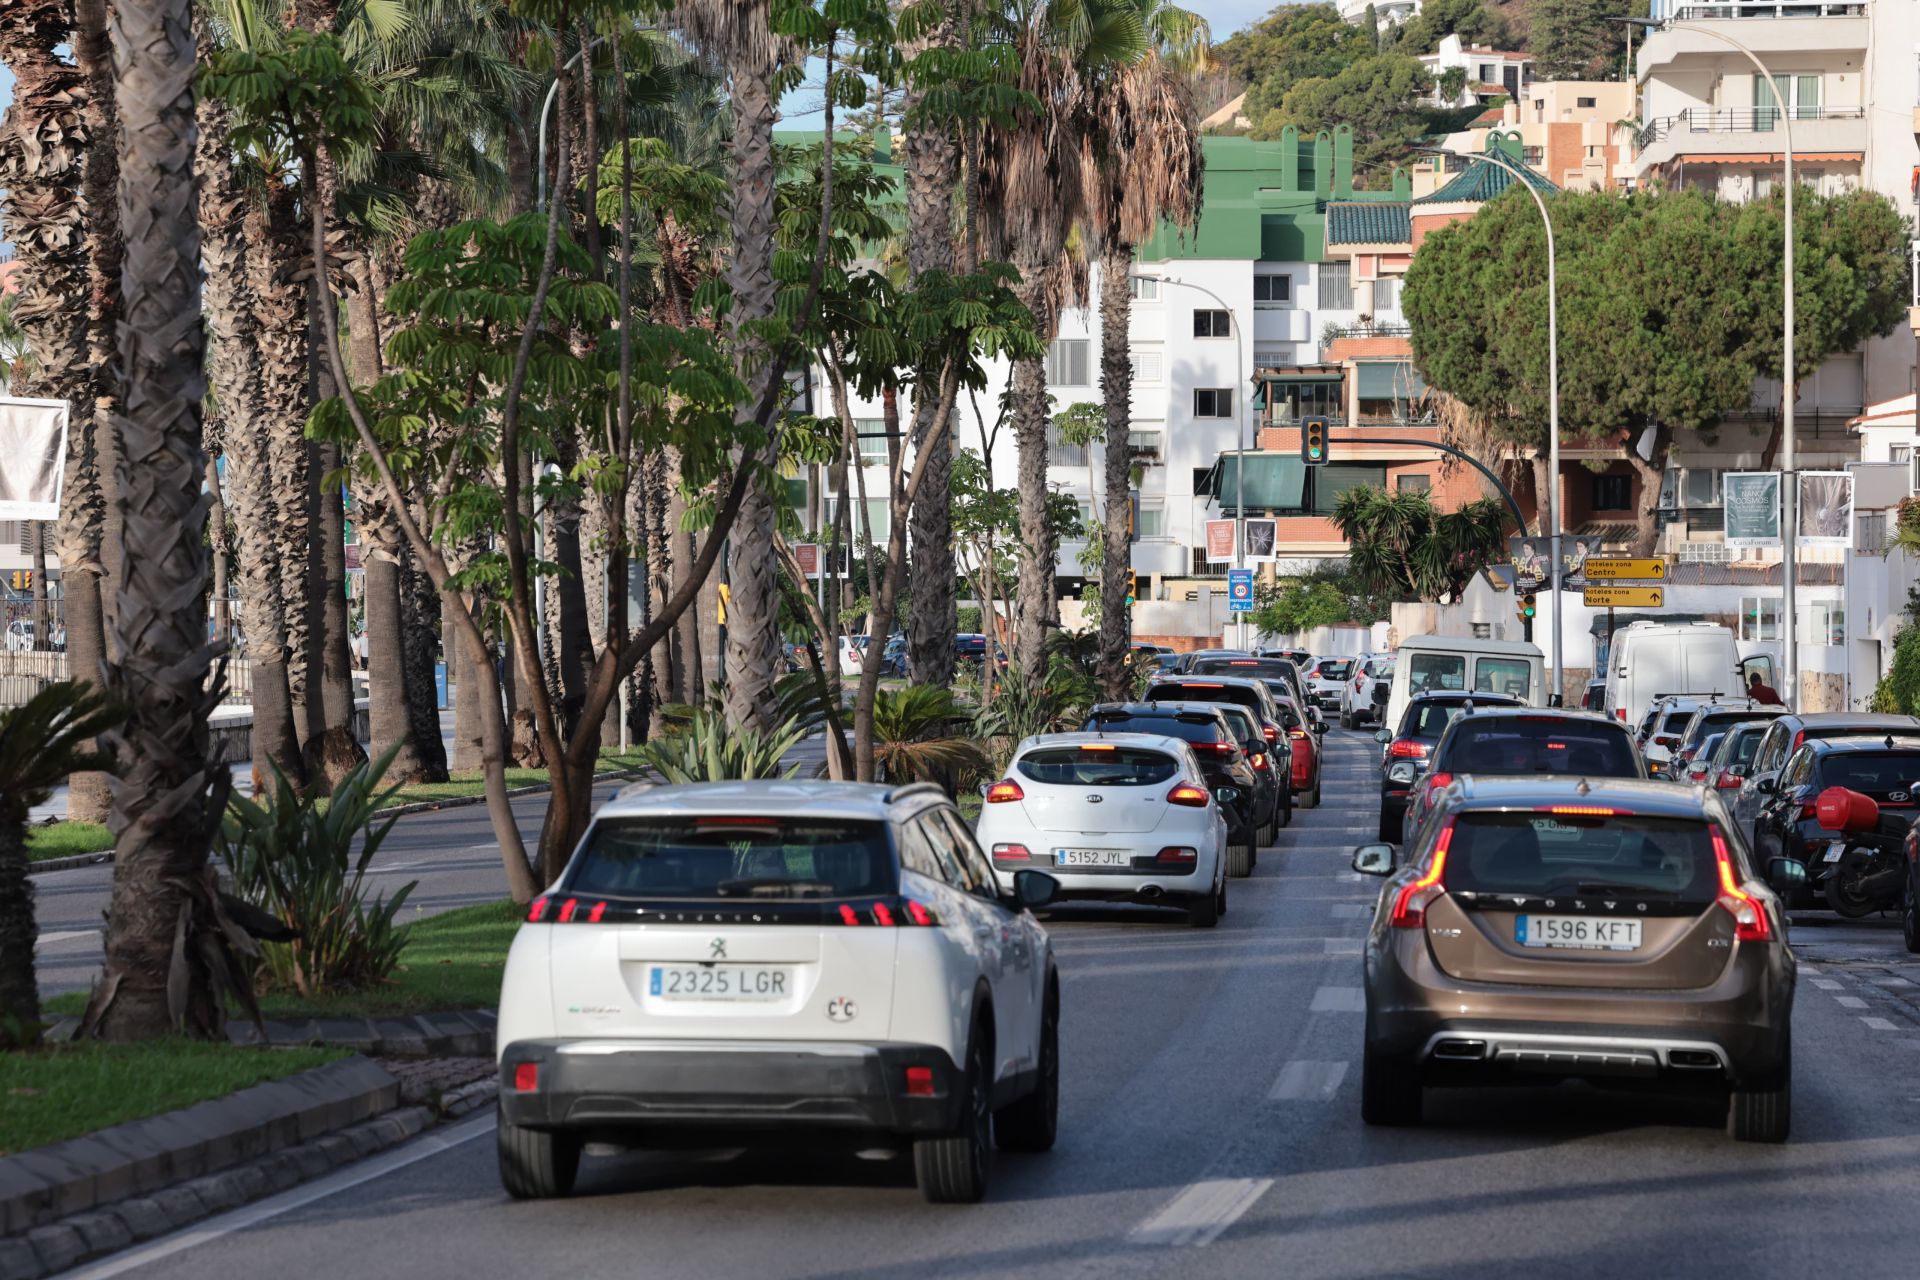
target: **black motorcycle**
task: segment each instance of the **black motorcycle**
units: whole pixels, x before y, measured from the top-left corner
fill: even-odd
[[[1903,844],[1909,820],[1895,815],[1883,815],[1872,798],[1839,786],[1822,791],[1815,805],[1820,828],[1834,832],[1837,837],[1809,850],[1809,882],[1822,893],[1829,908],[1849,920],[1901,907],[1904,888]]]

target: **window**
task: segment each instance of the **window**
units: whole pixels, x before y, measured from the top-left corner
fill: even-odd
[[[1530,664],[1526,658],[1500,658],[1481,656],[1476,660],[1474,687],[1476,691],[1499,693],[1525,700],[1528,696],[1530,681]]]
[[[1778,598],[1764,597],[1743,597],[1740,621],[1740,636],[1742,640],[1776,641],[1781,639],[1781,602]]]
[[[1399,310],[1401,280],[1397,277],[1382,277],[1374,282],[1374,307],[1376,312]]]
[[[1844,605],[1837,601],[1814,600],[1809,602],[1803,643],[1815,646],[1840,646],[1845,644],[1845,614]]]
[[[1231,317],[1229,311],[1217,309],[1196,309],[1193,313],[1193,336],[1197,338],[1227,338],[1232,336]]]
[[[1404,474],[1396,477],[1396,491],[1401,492],[1426,492],[1430,490],[1430,475],[1424,474]]]
[[[1576,104],[1577,108],[1586,109],[1594,109],[1597,105],[1597,99],[1594,97],[1576,97]]]
[[[1483,63],[1478,65],[1478,78],[1480,83],[1487,84],[1497,83],[1497,75],[1495,65],[1490,63]]]
[[[970,829],[955,809],[944,807],[924,816],[922,821],[931,823],[936,821],[945,826],[952,851],[961,864],[966,878],[968,891],[991,901],[997,901],[998,896],[996,883],[989,863]]]
[[[1155,502],[1151,503],[1143,501],[1139,506],[1136,527],[1137,537],[1144,539],[1165,537],[1165,511],[1163,503]]]
[[[1048,460],[1051,466],[1084,467],[1089,465],[1089,445],[1068,443],[1061,435],[1057,424],[1050,420],[1048,427]]]
[[[1688,467],[1685,471],[1684,498],[1686,506],[1692,508],[1708,508],[1718,505],[1719,498],[1718,485],[1720,473],[1718,469]]]
[[[872,466],[885,466],[889,461],[887,431],[885,418],[854,418],[859,456],[863,465]]]
[[[1592,493],[1591,510],[1596,511],[1622,511],[1631,509],[1631,477],[1622,475],[1601,475],[1592,477]]]
[[[1091,385],[1090,372],[1091,342],[1087,339],[1058,339],[1049,345],[1046,362],[1046,376],[1048,385],[1078,387]]]
[[[838,897],[892,892],[891,858],[884,823],[768,814],[721,827],[686,818],[621,819],[596,823],[569,874],[569,888],[583,896],[689,900],[740,899],[749,883],[822,882]]]
[[[1133,427],[1128,434],[1128,449],[1135,458],[1160,458],[1163,448],[1163,429],[1161,423],[1156,422],[1149,424],[1140,424]]]
[[[1857,512],[1854,551],[1861,553],[1884,554],[1888,547],[1886,512],[1882,511]]]
[[[1291,304],[1291,276],[1280,274],[1256,274],[1254,278],[1254,299],[1256,303]]]
[[[1161,351],[1130,351],[1130,361],[1133,380],[1138,383],[1147,384],[1159,384],[1163,379],[1163,363]]]
[[[1228,388],[1196,388],[1194,392],[1194,403],[1193,416],[1197,418],[1230,418],[1233,414],[1233,391]]]
[[[1130,275],[1130,294],[1134,301],[1147,302],[1158,302],[1160,298],[1160,290],[1161,282],[1157,277],[1136,275]]]
[[[1318,307],[1323,310],[1353,310],[1353,296],[1351,280],[1351,264],[1347,262],[1327,262],[1320,265],[1318,279]]]

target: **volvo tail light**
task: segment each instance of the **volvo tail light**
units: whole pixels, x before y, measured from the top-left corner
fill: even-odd
[[[1189,807],[1206,807],[1210,799],[1210,793],[1204,788],[1183,782],[1171,790],[1167,796],[1168,803]]]
[[[1450,816],[1439,831],[1429,869],[1418,879],[1402,887],[1397,896],[1389,919],[1390,928],[1423,929],[1425,908],[1445,892],[1443,881],[1444,869],[1454,830],[1454,821]]]
[[[990,787],[986,797],[986,803],[1001,803],[1024,800],[1024,791],[1016,781],[1009,779],[1003,779]]]
[[[1735,880],[1735,867],[1730,853],[1718,828],[1712,830],[1712,838],[1721,889],[1716,903],[1734,917],[1736,940],[1768,943],[1773,940],[1771,925],[1763,903],[1748,892]]]

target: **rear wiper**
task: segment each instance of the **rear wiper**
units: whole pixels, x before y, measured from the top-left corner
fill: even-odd
[[[791,896],[806,896],[812,894],[831,894],[835,886],[825,882],[779,877],[754,877],[722,880],[715,887],[715,892],[722,896],[741,894],[770,897]]]

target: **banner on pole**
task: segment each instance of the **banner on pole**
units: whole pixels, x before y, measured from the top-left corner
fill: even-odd
[[[1230,519],[1205,521],[1207,560],[1211,563],[1226,563],[1233,561],[1235,544],[1235,522]]]
[[[1521,590],[1532,590],[1547,584],[1549,577],[1548,568],[1551,557],[1551,539],[1546,536],[1508,536],[1509,557],[1515,573],[1516,587]],[[1576,584],[1582,577],[1586,560],[1600,552],[1601,537],[1597,535],[1576,535],[1563,533],[1560,538],[1562,582]]]
[[[0,396],[0,519],[12,521],[51,521],[59,518],[69,407],[66,401]]]
[[[1797,533],[1801,545],[1849,546],[1852,520],[1854,476],[1846,471],[1809,471],[1798,473],[1798,500],[1796,510]]]
[[[1729,547],[1757,547],[1778,546],[1781,541],[1781,503],[1780,474],[1776,472],[1728,473],[1722,476],[1725,542]]]
[[[1274,519],[1250,519],[1245,520],[1246,556],[1247,561],[1258,563],[1276,561],[1277,523]]]
[[[820,577],[820,555],[821,549],[820,544],[802,543],[793,545],[794,557],[800,572],[805,577],[811,579]]]

